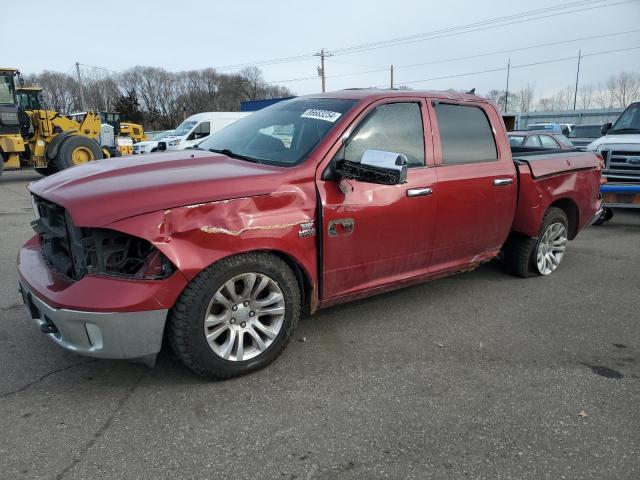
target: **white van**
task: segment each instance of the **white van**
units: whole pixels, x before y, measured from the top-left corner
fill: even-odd
[[[182,150],[193,146],[202,141],[206,138],[234,122],[242,118],[251,114],[253,112],[205,112],[190,116],[184,121],[169,135],[158,142],[158,150]]]

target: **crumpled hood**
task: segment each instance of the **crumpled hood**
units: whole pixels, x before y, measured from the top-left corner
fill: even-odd
[[[33,183],[28,188],[32,193],[66,208],[77,226],[87,226],[100,227],[125,218],[154,211],[207,202],[272,193],[282,181],[282,168],[252,163],[208,152],[190,150],[139,156],[119,157],[92,162],[86,165],[71,168]]]
[[[640,134],[615,134],[603,136],[594,141],[587,146],[587,151],[596,151],[601,145],[632,144],[636,144],[640,145]]]

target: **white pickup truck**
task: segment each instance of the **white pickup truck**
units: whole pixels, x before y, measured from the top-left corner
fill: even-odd
[[[603,136],[593,142],[587,146],[587,151],[600,153],[605,161],[605,167],[603,173],[608,183],[602,186],[603,202],[605,206],[603,221],[611,219],[613,215],[611,208],[640,208],[640,102],[634,102],[629,105],[613,125],[609,122],[604,124],[602,128]]]

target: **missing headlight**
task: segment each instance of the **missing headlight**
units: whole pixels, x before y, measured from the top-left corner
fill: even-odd
[[[141,279],[160,279],[168,277],[174,271],[174,267],[168,259],[154,246],[146,240],[116,231],[105,229],[82,229],[82,236],[76,244],[82,249],[82,264],[86,273],[102,274]]]

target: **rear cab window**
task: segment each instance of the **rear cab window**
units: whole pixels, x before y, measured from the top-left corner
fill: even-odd
[[[442,166],[449,165],[496,161],[498,158],[497,147],[490,122],[485,112],[481,107],[473,105],[464,105],[438,102],[434,102],[440,137],[442,160]]]

